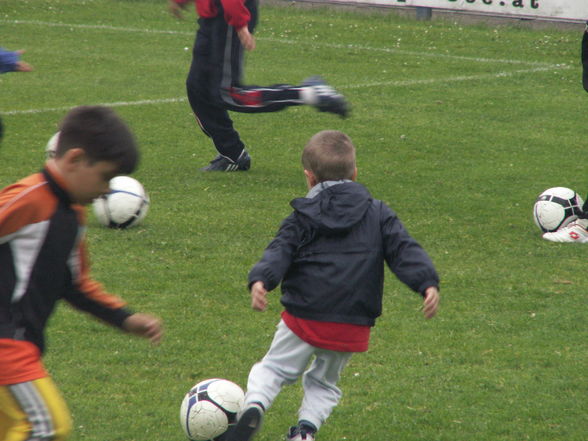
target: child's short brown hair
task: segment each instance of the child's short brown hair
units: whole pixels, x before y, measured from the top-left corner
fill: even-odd
[[[315,176],[318,182],[333,180],[352,179],[354,175],[356,167],[356,161],[355,148],[349,136],[342,132],[334,130],[324,130],[311,137],[304,149],[302,155],[302,162],[304,169],[312,172]]]
[[[126,124],[112,109],[102,106],[80,106],[72,109],[64,118],[61,123],[56,153],[56,157],[61,157],[68,150],[72,148],[82,148],[90,162],[110,161],[118,164],[118,173],[123,174],[131,174],[137,166],[139,161],[139,152],[133,134]]]

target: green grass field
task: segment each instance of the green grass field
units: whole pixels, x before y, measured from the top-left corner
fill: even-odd
[[[181,23],[168,16],[164,1],[82,0],[1,0],[0,5],[0,44],[8,49],[27,49],[24,59],[36,67],[33,73],[0,76],[0,108],[6,132],[0,151],[0,188],[41,168],[45,145],[69,107],[81,104],[111,104],[134,130],[144,155],[137,177],[150,193],[152,206],[143,226],[123,232],[104,229],[90,215],[88,232],[94,276],[138,310],[157,314],[165,321],[167,335],[159,347],[116,332],[62,305],[50,323],[46,364],[63,392],[74,417],[73,441],[183,441],[178,421],[179,406],[185,392],[198,380],[223,376],[244,386],[251,365],[267,351],[281,308],[275,292],[268,312],[252,312],[245,277],[289,211],[289,200],[306,193],[299,157],[308,138],[321,129],[341,129],[353,138],[358,150],[359,181],[391,206],[434,259],[442,279],[442,303],[438,318],[426,322],[420,314],[420,299],[391,275],[386,280],[384,313],[374,330],[370,351],[353,357],[340,383],[345,396],[317,437],[322,441],[582,441],[586,439],[588,383],[587,302],[587,247],[543,242],[530,214],[536,196],[548,187],[567,186],[587,194],[588,95],[582,90],[579,58],[581,30],[533,29],[521,26],[468,25],[439,20],[425,22],[381,12],[263,5],[256,50],[246,56],[248,84],[297,83],[311,74],[321,74],[348,97],[354,110],[346,121],[304,106],[266,115],[232,114],[254,160],[248,173],[206,174],[197,171],[216,155],[211,143],[198,130],[185,97],[184,82],[189,65],[195,26],[192,6]],[[295,421],[301,393],[299,385],[285,388],[269,412],[258,441],[278,441]]]

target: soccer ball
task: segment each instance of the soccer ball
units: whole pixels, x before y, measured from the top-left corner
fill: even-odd
[[[555,187],[546,190],[539,195],[534,205],[533,213],[535,224],[544,232],[553,232],[575,220],[582,211],[583,200],[576,192],[568,188],[562,187]]]
[[[184,432],[189,439],[196,441],[215,440],[226,432],[230,426],[236,423],[238,412],[242,411],[244,400],[244,393],[240,386],[228,380],[215,378],[202,381],[193,386],[185,396],[181,404],[180,413],[180,423]]]
[[[150,202],[149,198],[144,188],[140,182],[135,179],[128,176],[118,176],[110,180],[110,192],[94,200],[93,205],[94,214],[99,222],[103,225],[112,228],[122,229],[131,227],[139,224],[147,214]]]
[[[45,148],[46,158],[49,159],[55,157],[57,145],[58,140],[60,132],[58,130],[49,140]]]

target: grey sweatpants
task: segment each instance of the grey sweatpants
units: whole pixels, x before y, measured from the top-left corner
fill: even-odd
[[[339,352],[318,348],[305,342],[295,335],[281,319],[279,323],[269,350],[262,360],[253,366],[249,374],[245,403],[260,402],[268,409],[284,385],[294,383],[302,374],[302,382],[304,393],[303,401],[299,410],[299,420],[305,420],[310,422],[318,428],[322,425],[339,401],[342,395],[341,391],[336,385],[342,370],[352,355],[350,352]],[[310,360],[313,355],[315,358],[307,369]]]

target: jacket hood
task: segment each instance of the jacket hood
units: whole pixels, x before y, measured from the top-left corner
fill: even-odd
[[[318,229],[322,233],[332,235],[346,232],[362,220],[372,201],[371,195],[363,185],[353,182],[346,182],[323,189],[319,194],[312,198],[296,198],[290,204],[298,214],[307,220],[311,227]]]

